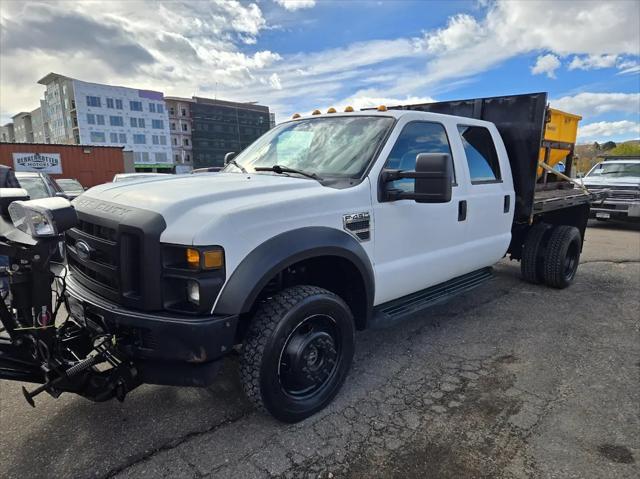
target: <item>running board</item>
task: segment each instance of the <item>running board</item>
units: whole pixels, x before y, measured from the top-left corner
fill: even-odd
[[[452,297],[477,287],[493,277],[492,268],[488,267],[461,276],[395,300],[385,303],[374,308],[374,313],[370,323],[370,328],[384,328],[395,324],[426,308],[445,302]]]

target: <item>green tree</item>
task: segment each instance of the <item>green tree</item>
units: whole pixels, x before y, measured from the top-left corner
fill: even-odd
[[[601,145],[601,149],[607,151],[605,150],[610,150],[615,148],[617,146],[615,142],[611,141],[608,141]]]
[[[633,155],[640,155],[640,144],[636,143],[623,143],[618,145],[610,151],[609,150],[608,155],[626,155],[624,156]]]

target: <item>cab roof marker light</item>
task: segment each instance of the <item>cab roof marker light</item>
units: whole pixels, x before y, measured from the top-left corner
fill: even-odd
[[[320,110],[317,109],[313,111],[312,114],[313,115],[319,115],[321,114]]]
[[[336,113],[336,109],[334,107],[330,107],[327,111],[328,114]]]
[[[377,111],[381,111],[382,112],[387,111],[387,109],[386,105],[381,105],[377,107]]]
[[[293,114],[292,119],[297,119],[301,117],[302,116],[298,113],[294,113],[296,114]]]
[[[354,112],[354,108],[351,106],[347,106],[344,111],[345,112]]]

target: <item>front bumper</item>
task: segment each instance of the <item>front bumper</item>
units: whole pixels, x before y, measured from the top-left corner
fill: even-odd
[[[630,201],[618,200],[614,198],[607,198],[606,200],[592,204],[591,209],[591,217],[626,218],[640,218],[640,201]]]
[[[193,386],[206,386],[212,382],[221,365],[220,359],[230,351],[234,343],[238,317],[214,315],[202,317],[182,316],[160,312],[153,314],[126,309],[95,294],[73,279],[73,274],[67,274],[67,293],[70,309],[69,313],[80,323],[96,333],[107,332],[114,334],[119,338],[118,346],[132,361],[137,369],[142,383]]]

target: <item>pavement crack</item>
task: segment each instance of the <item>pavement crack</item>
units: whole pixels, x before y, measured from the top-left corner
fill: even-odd
[[[112,478],[119,474],[136,465],[149,460],[159,453],[171,450],[184,443],[194,438],[202,436],[215,431],[221,428],[234,423],[247,416],[252,410],[248,408],[239,413],[220,422],[216,423],[209,427],[203,430],[193,431],[159,446],[149,451],[135,455],[122,464],[109,470],[105,474],[98,476],[101,479],[107,479]],[[196,473],[199,474],[196,468]]]

